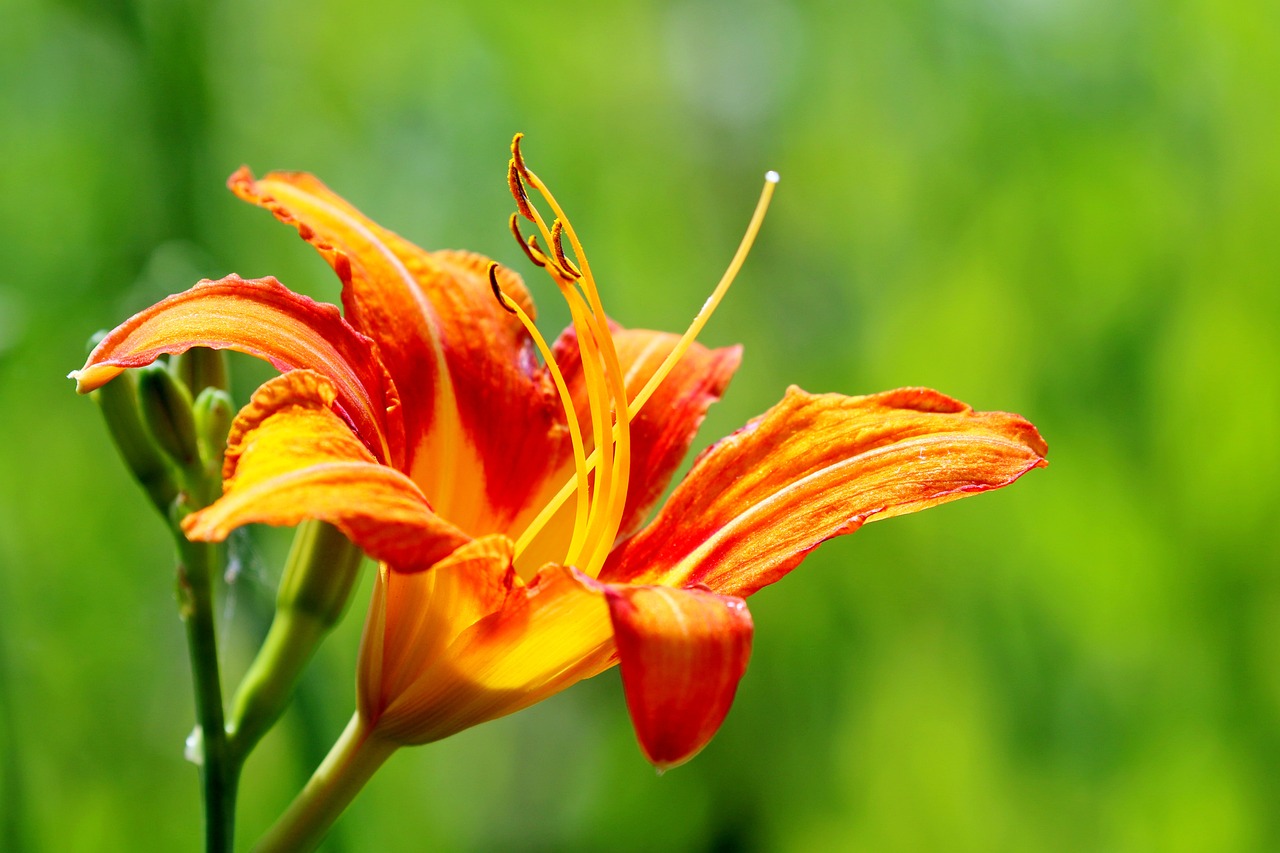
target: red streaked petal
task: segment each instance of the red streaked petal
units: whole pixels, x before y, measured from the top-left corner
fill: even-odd
[[[456,518],[463,529],[510,531],[513,520],[525,510],[533,492],[569,454],[567,433],[558,396],[548,374],[538,363],[535,348],[524,327],[495,300],[488,279],[489,259],[469,252],[442,251],[430,253],[439,273],[423,280],[423,286],[438,309],[458,410],[461,443],[472,462],[449,452],[440,440],[447,437],[445,424],[433,425],[433,433],[421,439],[412,476],[429,490],[432,470],[453,471],[436,482],[452,479],[450,518]],[[500,266],[498,275],[503,290],[525,306],[533,307],[519,275]],[[476,470],[484,476],[477,489]]]
[[[626,699],[639,743],[648,760],[662,770],[687,762],[709,742],[727,714],[749,659],[753,632],[752,619],[743,599],[696,589],[605,584],[605,593],[612,621]]]
[[[385,459],[383,441],[391,447],[392,459],[404,441],[395,389],[379,362],[373,342],[346,323],[335,306],[320,303],[287,289],[274,278],[246,280],[234,275],[215,281],[203,280],[187,291],[169,297],[129,319],[107,335],[93,351],[82,369],[71,374],[82,394],[100,387],[125,369],[145,366],[164,353],[177,354],[196,346],[240,351],[266,360],[282,372],[300,368],[311,369],[326,377],[336,389],[338,405],[373,453]]]
[[[254,522],[288,526],[313,518],[332,523],[374,558],[390,561],[405,571],[424,570],[465,543],[469,538],[432,512],[421,492],[407,477],[377,461],[331,408],[337,394],[328,379],[310,371],[293,371],[265,382],[236,420],[229,438],[223,496],[210,506],[186,518],[182,527],[190,539],[221,542],[235,527]]]
[[[354,326],[374,339],[397,387],[422,390],[403,399],[409,446],[406,468],[439,512],[472,533],[503,530],[523,507],[533,485],[546,477],[546,468],[560,461],[546,448],[560,441],[563,428],[553,389],[539,372],[532,344],[522,325],[494,299],[487,277],[488,259],[466,252],[427,252],[372,221],[310,174],[275,171],[258,180],[245,168],[231,176],[229,186],[239,197],[265,208],[315,246],[341,279],[347,316]],[[519,276],[505,269],[501,271],[503,290],[533,315],[533,304]]]
[[[811,549],[832,536],[852,532],[868,520],[892,517],[1012,483],[1032,468],[1045,466],[1046,446],[1034,426],[1020,416],[1001,412],[976,412],[964,404],[930,389],[902,389],[869,396],[811,395],[793,387],[778,405],[704,453],[651,525],[612,554],[600,576],[602,580],[683,585],[702,583],[717,592],[744,597],[787,574]]]

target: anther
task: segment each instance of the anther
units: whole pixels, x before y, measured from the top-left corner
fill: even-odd
[[[531,222],[535,221],[523,182],[521,178],[516,159],[514,157],[509,161],[508,180],[510,191],[516,203],[519,213]]]
[[[563,222],[556,217],[551,230],[551,247],[557,261],[563,269],[576,279],[581,277],[581,273],[578,269],[567,257],[562,244]]]
[[[519,214],[513,213],[510,218],[509,223],[512,232],[516,240],[531,262],[540,268],[546,266],[547,258],[540,252],[536,256],[526,241],[519,227]]]
[[[523,136],[523,132],[517,132],[514,136],[511,144],[512,158],[514,164],[520,176],[525,176],[529,173],[524,161],[520,147]]]
[[[552,264],[552,259],[541,248],[536,235],[530,235],[527,239],[525,244],[526,252],[538,265],[545,268]],[[556,269],[553,265],[552,270]]]
[[[488,277],[495,297],[501,306],[508,312],[513,314],[517,313],[514,308],[510,305],[498,282],[497,276],[497,272],[499,265],[495,262],[491,262],[488,268]]]

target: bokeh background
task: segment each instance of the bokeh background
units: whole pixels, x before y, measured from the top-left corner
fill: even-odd
[[[507,235],[506,145],[515,129],[527,132],[529,156],[576,218],[614,316],[629,326],[681,329],[701,304],[735,247],[766,168],[784,177],[760,243],[704,341],[746,344],[745,366],[705,426],[700,447],[775,402],[788,384],[855,394],[915,383],[1032,418],[1050,441],[1052,465],[1010,488],[831,541],[794,574],[751,600],[758,631],[753,661],[723,731],[694,763],[658,778],[635,748],[615,671],[527,711],[392,759],[339,823],[327,850],[1050,851],[1268,851],[1280,847],[1280,223],[1280,6],[1265,0],[811,0],[532,3],[299,0],[5,0],[0,31],[0,842],[2,850],[194,850],[200,842],[196,773],[180,754],[192,717],[184,640],[174,605],[171,543],[113,453],[95,408],[62,377],[81,363],[88,335],[205,276],[274,274],[294,288],[333,300],[335,278],[296,234],[222,189],[234,167],[309,169],[383,223],[427,247],[470,247],[516,266],[536,288],[550,332],[565,316]],[[293,796],[348,717],[366,588],[310,670],[298,702],[247,767],[239,835],[246,848]],[[241,569],[221,621],[231,681],[252,652],[287,539],[256,529],[235,543]],[[239,400],[268,373],[236,361]]]

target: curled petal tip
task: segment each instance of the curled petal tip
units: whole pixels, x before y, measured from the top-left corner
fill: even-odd
[[[661,772],[688,762],[706,746],[725,719],[749,658],[754,626],[744,600],[691,588],[594,583],[604,588],[612,622],[627,703],[642,753]]]
[[[95,391],[119,374],[123,370],[110,365],[94,364],[70,372],[66,377],[76,382],[76,392],[83,395]]]

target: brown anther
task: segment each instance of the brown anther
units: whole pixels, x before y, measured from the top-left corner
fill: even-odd
[[[535,221],[516,159],[514,157],[509,161],[508,180],[510,191],[516,203],[519,213],[531,222]]]
[[[509,303],[498,282],[497,276],[497,272],[499,265],[495,262],[491,262],[488,268],[488,277],[495,297],[501,306],[510,313],[515,314],[515,310]]]
[[[539,266],[546,266],[553,263],[551,257],[541,248],[536,235],[530,235],[526,241],[526,248],[530,254],[540,260]]]
[[[528,174],[528,170],[524,162],[520,146],[524,134],[518,131],[514,136],[511,145],[512,159],[520,175],[524,176]]]
[[[574,279],[580,278],[581,274],[578,269],[567,257],[562,244],[563,222],[558,218],[553,221],[551,232],[551,248],[560,267]]]
[[[510,228],[518,244],[529,258],[530,261],[539,267],[545,267],[548,259],[539,251],[537,256],[533,253],[520,230],[519,223],[519,214],[512,213],[509,222]]]

